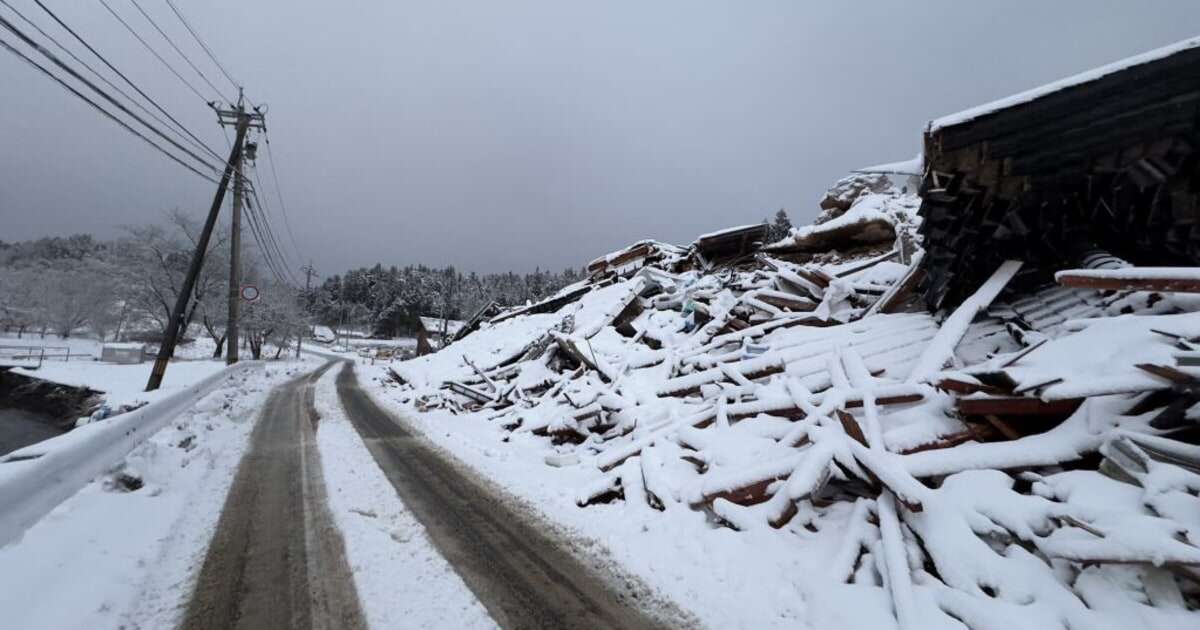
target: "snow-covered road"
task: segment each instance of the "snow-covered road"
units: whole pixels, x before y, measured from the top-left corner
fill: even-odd
[[[267,401],[253,433],[249,452],[243,457],[228,496],[181,627],[186,629],[287,627],[292,628],[361,628],[365,626],[341,538],[326,505],[321,461],[314,441],[317,417],[313,409],[313,383],[334,363],[326,363],[321,369],[278,386]]]
[[[360,389],[351,363],[309,361],[236,376],[140,445],[118,466],[98,478],[0,552],[0,609],[6,610],[4,627],[105,628],[365,628],[659,628],[637,605],[638,591],[579,559],[568,542],[522,511],[521,507],[380,408]]]
[[[455,465],[424,439],[410,431],[380,407],[362,390],[350,364],[337,377],[338,395],[349,419],[361,436],[372,456],[406,505],[424,525],[430,539],[501,626],[511,628],[653,628],[661,625],[641,612],[631,593],[614,587],[610,580],[585,565],[537,522],[518,512],[509,498],[501,495],[474,475]]]

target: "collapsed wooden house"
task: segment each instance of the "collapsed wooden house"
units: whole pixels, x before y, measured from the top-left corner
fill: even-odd
[[[464,322],[436,317],[420,316],[419,321],[420,326],[417,331],[417,355],[425,355],[452,342],[464,327]]]
[[[924,298],[931,309],[951,307],[963,300],[1004,259],[1020,259],[1027,263],[1013,287],[1029,289],[1052,282],[1054,269],[1115,262],[1112,257],[1138,265],[1194,265],[1200,262],[1200,172],[1196,152],[1200,145],[1200,38],[1194,38],[931,122],[925,136],[925,171],[921,191],[923,244],[927,253]]]
[[[901,628],[1116,628],[1127,622],[1158,628],[1188,627],[1200,615],[1200,304],[1182,293],[1200,293],[1200,230],[1197,221],[1200,42],[1199,38],[936,122],[928,129],[919,197],[879,174],[911,175],[911,165],[856,174],[837,183],[825,197],[821,219],[764,248],[762,226],[744,226],[699,237],[686,251],[643,241],[593,261],[589,278],[541,301],[497,314],[442,352],[389,368],[401,398],[419,412],[463,414],[498,427],[503,440],[543,446],[546,467],[585,467],[593,479],[577,489],[578,506],[625,505],[624,519],[647,520],[703,512],[703,527],[726,527],[826,556],[833,583],[886,591],[885,608]]]

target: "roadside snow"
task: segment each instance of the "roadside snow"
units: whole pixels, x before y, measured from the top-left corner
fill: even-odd
[[[343,536],[347,556],[368,624],[375,628],[496,628],[495,624],[464,582],[432,545],[423,527],[401,502],[395,491],[348,420],[338,399],[335,383],[340,367],[327,371],[317,383],[315,405],[319,418],[317,437],[330,510]]]
[[[540,518],[573,542],[575,551],[615,576],[633,575],[654,591],[653,596],[677,603],[706,627],[755,630],[796,627],[819,619],[822,627],[887,627],[891,604],[882,597],[867,597],[860,586],[830,584],[826,575],[842,544],[842,531],[826,530],[810,533],[803,541],[769,528],[740,532],[714,525],[704,514],[677,503],[662,513],[646,509],[644,504],[617,502],[579,509],[574,500],[580,488],[595,480],[595,468],[584,466],[551,467],[544,461],[551,452],[543,440],[527,432],[509,432],[470,415],[456,416],[444,411],[421,413],[391,397],[383,367],[360,366],[361,381],[379,404],[399,415],[443,449],[525,503]]]
[[[4,611],[4,628],[162,628],[175,626],[191,592],[191,584],[201,565],[235,471],[248,442],[255,415],[273,386],[317,365],[308,360],[235,373],[222,388],[215,390],[137,447],[110,473],[100,476],[28,529],[20,541],[0,549],[0,610]],[[130,492],[117,481],[121,473],[138,478],[144,485]]]
[[[95,361],[45,362],[39,369],[16,368],[12,372],[34,378],[77,387],[85,387],[105,393],[105,403],[112,408],[141,401],[152,402],[167,396],[225,368],[225,362],[217,360],[197,360],[193,361],[173,361],[169,365],[161,387],[153,392],[144,391],[152,366],[152,362],[130,365],[120,365]]]

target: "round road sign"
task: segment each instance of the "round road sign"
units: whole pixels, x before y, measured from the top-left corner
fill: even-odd
[[[243,285],[240,292],[242,299],[248,302],[256,301],[260,296],[260,291],[255,285]]]

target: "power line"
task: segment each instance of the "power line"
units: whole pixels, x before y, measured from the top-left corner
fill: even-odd
[[[88,87],[111,104],[161,138],[193,159],[216,172],[221,170],[177,142],[133,112],[110,95],[63,62],[50,51],[23,32],[1,15],[0,24],[19,38],[27,45],[36,50],[75,79]]]
[[[199,139],[160,105],[127,77],[85,40],[39,0],[33,1],[56,22],[101,61],[127,84],[182,130],[199,142]]]
[[[286,262],[280,262],[278,252],[272,250],[271,243],[266,233],[265,219],[261,214],[261,209],[258,196],[251,186],[251,194],[246,198],[247,216],[254,238],[258,244],[268,268],[280,283],[291,286],[295,286],[294,279],[290,280],[284,275],[282,269],[286,269]]]
[[[222,94],[221,90],[214,85],[208,78],[156,23],[153,19],[142,7],[137,0],[129,0],[152,26],[200,77],[210,87],[218,94]],[[101,0],[102,4],[105,1]]]
[[[256,163],[253,175],[253,182],[252,191],[256,196],[258,190],[263,188]],[[269,218],[273,215],[270,204],[258,198],[261,209],[265,216]],[[294,251],[291,253],[298,253]]]
[[[207,102],[208,100],[194,85],[185,78],[134,30],[130,24],[122,17],[104,0],[98,0],[117,21],[163,65],[198,97],[203,101]],[[225,98],[218,89],[217,92],[218,97]]]
[[[204,179],[213,183],[218,183],[216,179],[202,173],[163,148],[102,107],[97,103],[51,72],[48,68],[44,67],[26,55],[4,40],[0,39],[0,45],[24,61],[48,76],[69,91],[90,105],[102,114],[110,119],[151,146],[188,170]]]
[[[298,283],[288,256],[287,256],[279,245],[269,218],[266,214],[265,207],[257,193],[254,189],[253,194],[256,205],[259,210],[265,234],[274,250],[279,266],[285,271],[284,275],[290,279],[290,283],[294,286]]]
[[[267,149],[267,156],[275,186],[275,189],[284,219],[285,226],[294,251],[299,255],[300,249],[297,243],[290,225],[290,220],[282,194],[282,190],[279,181],[276,168],[276,162],[273,156],[269,134],[264,133],[264,138]]]
[[[184,26],[216,66],[234,87],[241,88],[240,83],[233,79],[223,66],[193,28],[180,11],[171,0],[166,0],[166,2]]]
[[[262,183],[259,171],[256,163],[253,176],[256,190],[263,190],[265,195],[269,198],[269,193]],[[273,216],[272,204],[260,199],[260,203],[265,213],[269,216]],[[301,255],[299,250],[293,242],[291,252],[299,259]],[[286,214],[285,221],[286,223]]]
[[[250,191],[255,203],[261,225],[262,232],[267,241],[267,246],[273,253],[276,258],[278,266],[287,271],[286,276],[291,279],[290,284],[295,285],[297,282],[288,258],[283,251],[276,238],[265,206],[258,195],[257,188],[250,186]]]
[[[253,204],[247,204],[252,218],[258,225],[257,229],[261,239],[261,244],[265,256],[276,259],[274,261],[277,268],[290,269],[287,257],[279,246],[271,226],[267,207],[262,201],[258,193],[258,188],[252,180],[247,180],[245,188],[249,191],[249,198],[253,198]]]
[[[96,77],[122,96],[141,111],[185,141],[202,150],[207,151],[219,159],[223,157],[184,129],[184,134],[161,117],[153,112],[85,61],[13,6],[6,0],[0,0],[0,4],[5,6],[22,20]]]

